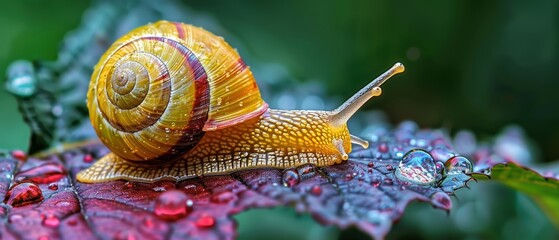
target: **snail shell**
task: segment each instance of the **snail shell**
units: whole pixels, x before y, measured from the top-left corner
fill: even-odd
[[[252,73],[234,49],[229,46],[224,40],[200,28],[185,24],[162,21],[138,28],[115,42],[112,46],[102,57],[93,73],[88,96],[88,105],[91,121],[102,141],[112,152],[130,161],[160,160],[172,158],[191,149],[207,131],[218,130],[260,115],[268,109],[267,104],[262,100]]]
[[[179,180],[210,174],[220,174],[245,169],[264,167],[288,168],[310,163],[321,166],[335,164],[347,159],[353,142],[367,148],[368,142],[349,134],[346,122],[368,99],[381,93],[380,85],[393,75],[405,69],[398,63],[361,90],[335,111],[279,110],[269,109],[267,104],[262,100],[252,73],[234,49],[222,39],[200,28],[181,23],[160,21],[136,29],[116,41],[101,58],[92,75],[87,102],[91,121],[100,140],[112,151],[89,168],[77,174],[77,180],[84,182],[99,182],[117,179],[151,182],[164,179]]]

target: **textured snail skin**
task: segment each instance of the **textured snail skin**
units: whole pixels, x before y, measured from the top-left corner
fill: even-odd
[[[350,135],[346,126],[337,127],[331,126],[328,120],[330,113],[321,111],[291,111],[270,109],[258,118],[252,119],[238,125],[217,131],[207,132],[194,148],[177,160],[166,162],[159,162],[157,166],[142,164],[133,164],[112,154],[101,159],[90,168],[79,173],[78,180],[85,182],[96,182],[117,179],[126,179],[135,181],[148,182],[166,179],[178,181],[184,179],[203,175],[220,174],[244,169],[265,167],[286,168],[309,163],[319,166],[326,166],[341,162],[340,154],[333,144],[331,139],[337,139],[345,143],[344,148],[347,153],[351,151]]]
[[[187,24],[161,21],[136,29],[116,41],[102,57],[92,73],[87,103],[92,124],[99,138],[112,151],[87,169],[78,173],[77,180],[90,183],[121,179],[145,182],[152,182],[165,179],[178,181],[183,179],[206,175],[221,174],[246,169],[265,167],[288,168],[310,163],[319,166],[333,165],[347,159],[353,143],[367,147],[369,142],[350,135],[346,122],[369,98],[381,95],[380,85],[393,75],[405,70],[399,62],[361,90],[334,111],[286,110],[269,109],[267,104],[262,100],[256,82],[249,69],[234,49],[222,39],[202,29]]]

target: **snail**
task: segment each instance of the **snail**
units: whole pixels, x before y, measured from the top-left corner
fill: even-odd
[[[223,174],[239,170],[268,167],[273,168],[289,168],[309,163],[318,166],[332,165],[347,160],[353,143],[367,148],[368,142],[349,133],[346,122],[367,100],[381,94],[380,85],[393,75],[404,71],[403,65],[398,63],[374,80],[335,110],[331,111],[270,109],[262,99],[253,75],[236,51],[222,39],[203,29],[183,23],[160,21],[137,28],[115,42],[100,59],[93,72],[87,96],[87,103],[91,122],[101,142],[111,151],[88,168],[78,173],[78,181],[92,183],[120,179],[143,182],[166,180],[178,181],[199,176]]]

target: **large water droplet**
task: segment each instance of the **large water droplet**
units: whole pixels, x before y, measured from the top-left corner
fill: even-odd
[[[292,169],[288,169],[283,172],[282,180],[283,184],[283,185],[287,187],[291,187],[299,183],[300,179],[299,174],[294,170]]]
[[[19,207],[24,206],[30,204],[41,202],[43,199],[42,191],[38,186],[32,183],[22,183],[15,185],[12,189],[7,192],[6,199],[7,199],[6,203],[14,207]]]
[[[408,152],[404,155],[397,168],[395,174],[400,180],[414,183],[422,185],[426,185],[431,184],[436,181],[436,170],[435,163],[430,155],[425,150],[416,149]]]
[[[445,162],[445,166],[448,174],[471,173],[473,170],[473,166],[471,162],[466,158],[462,156],[456,156],[450,159],[449,159]]]
[[[53,163],[48,163],[41,165],[19,173],[15,177],[15,181],[20,183],[23,182],[32,182],[37,184],[41,184],[54,182],[59,180],[65,176],[64,168],[61,164]]]
[[[184,192],[176,190],[169,190],[159,195],[155,201],[154,211],[157,216],[162,219],[167,220],[173,221],[181,218],[185,216],[192,211],[193,203],[187,196]]]

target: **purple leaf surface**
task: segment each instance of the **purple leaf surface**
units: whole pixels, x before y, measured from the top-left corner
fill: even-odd
[[[403,124],[390,134],[383,135],[367,149],[354,151],[348,161],[334,166],[319,168],[312,165],[304,165],[291,169],[259,169],[240,171],[229,175],[200,177],[179,182],[162,181],[150,184],[124,181],[115,181],[93,184],[86,184],[75,181],[75,174],[109,151],[99,143],[87,143],[60,152],[20,161],[5,156],[0,162],[3,172],[0,182],[0,193],[4,198],[2,217],[2,239],[18,238],[27,239],[143,239],[230,239],[236,237],[236,224],[231,215],[253,208],[284,206],[293,206],[298,212],[309,213],[319,222],[325,225],[335,225],[342,229],[354,226],[375,238],[383,238],[389,231],[393,223],[401,217],[408,203],[415,201],[430,202],[434,207],[449,211],[453,205],[449,195],[466,183],[470,178],[464,174],[443,174],[434,165],[439,159],[454,155],[444,135],[438,131],[419,131]],[[431,171],[432,183],[413,182],[417,175],[396,174],[406,172],[407,152],[421,151],[430,152],[434,157],[416,169],[418,174],[432,165]]]

